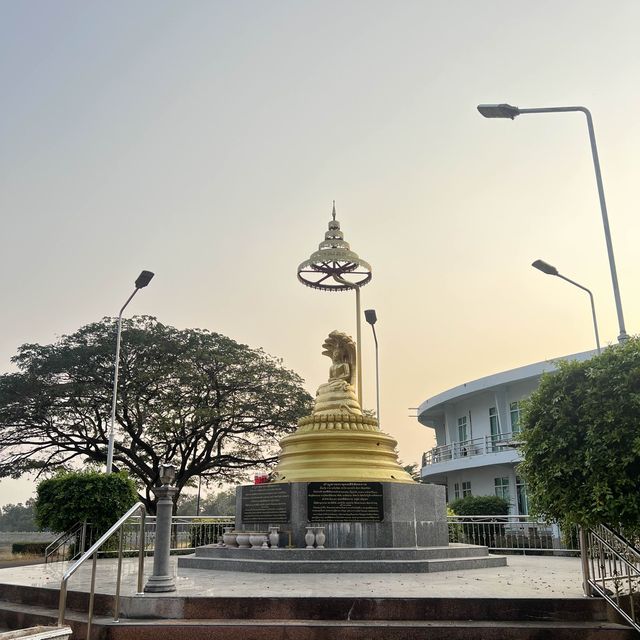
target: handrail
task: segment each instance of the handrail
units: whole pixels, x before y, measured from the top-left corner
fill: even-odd
[[[95,580],[97,553],[101,546],[116,532],[120,531],[118,562],[118,571],[116,585],[116,593],[114,607],[114,620],[118,620],[119,610],[119,603],[122,557],[122,527],[125,523],[136,511],[140,511],[140,541],[138,571],[138,592],[141,594],[144,569],[144,529],[146,512],[143,502],[137,502],[88,549],[63,575],[60,588],[58,626],[63,626],[66,607],[67,585],[69,579],[87,559],[93,557],[92,567],[91,586],[89,597],[89,603],[87,633],[87,638],[90,637],[91,626],[93,614],[93,605],[95,589]]]
[[[636,610],[638,591],[638,584],[640,580],[640,551],[620,534],[604,524],[598,527],[589,529],[586,536],[588,545],[586,569],[588,574],[587,582],[592,591],[603,598],[628,622],[638,631],[640,631],[640,615]]]
[[[45,564],[49,562],[49,558],[69,541],[77,536],[81,531],[80,542],[80,552],[84,548],[86,537],[87,526],[89,525],[86,520],[76,522],[71,528],[61,534],[45,548]]]

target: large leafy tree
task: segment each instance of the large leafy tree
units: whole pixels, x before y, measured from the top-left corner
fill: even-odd
[[[523,415],[522,448],[524,460],[520,468],[526,478],[532,510],[549,519],[586,526],[598,524],[621,525],[629,529],[637,529],[640,524],[640,340],[634,337],[624,344],[609,347],[600,355],[583,362],[560,362],[558,372],[543,375],[538,389],[525,404]]]
[[[114,458],[115,470],[126,469],[141,489],[141,498],[153,513],[154,509],[153,487],[159,483],[159,465],[169,462],[177,466],[176,486],[180,490],[200,475],[205,481],[237,479],[248,469],[269,466],[275,461],[278,439],[295,428],[297,419],[309,412],[311,400],[299,376],[283,367],[281,361],[217,333],[194,329],[178,330],[143,315],[123,322]],[[0,477],[18,477],[29,472],[48,475],[53,470],[78,468],[82,464],[105,465],[111,406],[115,340],[114,321],[107,317],[49,345],[24,344],[13,359],[19,372],[0,375]]]

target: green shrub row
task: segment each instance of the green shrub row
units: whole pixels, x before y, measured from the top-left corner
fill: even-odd
[[[13,543],[11,548],[13,554],[21,554],[40,555],[44,555],[48,542],[23,542],[21,543]]]

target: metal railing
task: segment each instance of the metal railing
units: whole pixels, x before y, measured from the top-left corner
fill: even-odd
[[[92,557],[92,566],[89,597],[87,630],[86,639],[90,638],[93,615],[93,610],[95,591],[95,583],[98,553],[101,548],[108,543],[114,535],[118,533],[118,559],[115,596],[114,601],[114,621],[118,621],[120,605],[120,587],[122,572],[122,564],[124,540],[124,526],[127,522],[136,512],[140,512],[138,541],[139,545],[137,591],[141,594],[143,589],[144,561],[144,554],[145,518],[146,512],[143,503],[139,502],[132,507],[77,560],[72,565],[63,575],[60,587],[58,626],[63,626],[66,609],[67,583],[73,575],[88,559]]]
[[[94,527],[85,521],[76,523],[71,529],[65,532],[60,535],[45,548],[45,563],[60,561],[73,560],[81,555],[93,542],[95,531]]]
[[[171,530],[171,554],[178,554],[194,552],[196,547],[217,543],[221,540],[225,527],[233,526],[235,522],[234,516],[173,516]],[[124,548],[125,552],[137,551],[138,547],[139,516],[135,516],[130,519],[130,526],[125,531],[125,537]],[[145,523],[145,548],[148,553],[153,551],[155,543],[156,516],[146,516]]]
[[[608,527],[601,525],[586,531],[588,550],[587,554],[588,574],[587,582],[593,593],[606,599],[627,622],[640,632],[640,550],[622,535]]]
[[[577,528],[560,529],[559,525],[546,523],[525,515],[488,515],[486,516],[447,516],[450,543],[460,543],[487,546],[490,551],[530,554],[569,555],[578,555],[580,548]]]
[[[424,453],[422,457],[422,466],[426,466],[455,459],[500,452],[505,450],[514,449],[517,445],[518,433],[508,433],[487,435],[483,437],[475,438],[438,446]]]

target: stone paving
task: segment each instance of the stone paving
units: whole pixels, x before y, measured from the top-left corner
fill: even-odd
[[[509,555],[506,567],[420,574],[265,574],[187,569],[178,568],[172,557],[172,570],[176,578],[178,593],[152,594],[161,597],[181,596],[202,597],[246,596],[299,597],[329,596],[344,597],[478,597],[569,598],[582,597],[580,562],[578,558],[562,557]],[[0,583],[36,586],[59,589],[63,568],[60,563],[0,569]],[[101,559],[98,563],[97,592],[113,594],[115,589],[116,561]],[[123,564],[122,595],[132,595],[136,589],[137,559],[126,559]],[[69,581],[69,591],[87,591],[90,583],[90,563],[86,563]],[[152,568],[152,559],[147,559],[145,566],[145,581]]]

